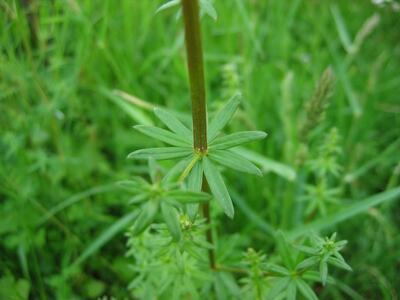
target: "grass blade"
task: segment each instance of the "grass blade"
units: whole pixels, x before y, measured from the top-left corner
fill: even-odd
[[[118,106],[137,123],[150,126],[154,125],[154,123],[141,108],[136,107],[124,100],[114,93],[113,92],[106,89],[100,89],[100,93],[102,94],[109,99]]]
[[[336,25],[337,30],[341,41],[343,46],[348,53],[353,53],[355,50],[347,29],[346,25],[343,18],[338,6],[336,5],[331,5],[331,12]]]
[[[245,157],[252,162],[261,167],[264,172],[273,172],[278,175],[290,181],[296,180],[297,175],[294,169],[286,165],[268,158],[253,151],[244,148],[238,147],[239,148],[232,150],[236,153]]]
[[[219,172],[210,160],[206,157],[203,157],[203,163],[204,173],[212,193],[216,199],[223,209],[225,213],[228,217],[233,218],[234,214],[234,210],[233,206],[232,201],[229,194],[224,182]]]
[[[338,223],[353,217],[368,210],[370,208],[383,203],[386,202],[392,201],[400,197],[400,187],[398,187],[375,195],[374,195],[364,200],[355,203],[345,208],[340,211],[329,216],[325,216],[324,218],[318,219],[308,224],[299,227],[287,233],[286,236],[292,239],[311,231],[318,231],[332,226]]]
[[[91,196],[104,193],[110,191],[111,191],[117,188],[117,185],[113,184],[109,185],[106,185],[92,188],[77,194],[63,201],[49,210],[45,215],[39,222],[39,224],[41,224],[47,221],[55,215],[66,208],[82,200],[86,199]]]
[[[257,214],[252,208],[248,206],[247,202],[233,189],[231,191],[233,201],[238,208],[246,215],[249,221],[253,223],[259,228],[266,233],[272,236],[275,236],[276,232],[274,228],[271,225],[264,221],[264,219]]]
[[[118,220],[112,225],[103,232],[93,241],[89,245],[76,260],[71,266],[78,266],[88,258],[94,254],[109,241],[121,231],[127,227],[138,215],[138,210],[128,214],[124,216]]]

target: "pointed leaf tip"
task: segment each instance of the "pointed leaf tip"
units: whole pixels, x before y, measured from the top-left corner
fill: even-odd
[[[226,104],[215,116],[213,120],[212,120],[208,129],[208,141],[210,142],[214,140],[217,136],[218,134],[226,125],[231,119],[235,113],[240,103],[240,94],[238,93],[233,96]]]
[[[192,146],[189,140],[175,133],[158,127],[142,125],[135,125],[134,128],[145,135],[171,145],[181,147],[190,147]]]
[[[238,132],[237,132],[220,137],[216,138],[211,144],[210,142],[210,150],[213,149],[217,150],[220,149],[226,149],[235,147],[244,144],[263,139],[268,135],[265,132],[261,131],[240,131]]]
[[[204,156],[203,163],[204,173],[211,191],[215,198],[223,209],[225,213],[229,218],[233,219],[234,215],[234,209],[232,201],[228,191],[220,173],[210,160],[210,159]]]

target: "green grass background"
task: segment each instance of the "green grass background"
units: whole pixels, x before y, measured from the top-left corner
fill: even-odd
[[[157,122],[149,110],[130,104],[112,92],[116,88],[151,103],[188,113],[190,108],[181,19],[176,19],[176,10],[172,9],[156,15],[155,11],[162,1],[154,0],[32,1],[32,5],[23,7],[19,1],[0,0],[0,299],[27,299],[28,289],[31,299],[94,299],[106,294],[121,299],[129,295],[126,286],[132,278],[122,229],[131,221],[126,216],[133,208],[126,204],[129,196],[114,187],[114,182],[145,171],[145,164],[125,159],[128,153],[142,147],[155,146],[155,142],[134,131],[132,125],[142,122]],[[341,136],[343,172],[338,182],[343,191],[342,205],[328,212],[333,214],[343,208],[399,186],[400,120],[400,14],[392,5],[378,7],[369,1],[265,0],[215,0],[218,21],[205,16],[203,22],[208,108],[213,112],[226,100],[223,87],[224,75],[223,66],[229,63],[236,66],[243,98],[240,116],[234,120],[232,128],[265,130],[269,135],[267,139],[249,147],[265,157],[283,163],[300,175],[291,181],[270,171],[261,179],[227,172],[227,180],[245,201],[245,207],[238,208],[233,222],[221,216],[220,234],[246,235],[257,249],[272,251],[273,243],[268,233],[268,226],[292,231],[299,228],[304,221],[296,201],[300,193],[298,188],[305,179],[295,165],[295,156],[299,143],[298,129],[304,117],[304,106],[311,97],[322,71],[330,64],[336,75],[336,87],[323,125],[318,128],[312,147],[316,147],[329,129],[336,126]],[[342,222],[323,226],[327,234],[337,230],[340,238],[350,240],[344,254],[354,269],[352,273],[336,272],[338,277],[365,299],[398,299],[400,283],[400,202],[386,202],[375,207],[362,206],[359,214]],[[362,25],[374,15],[380,20],[357,45],[355,37],[367,27]],[[322,298],[347,299],[332,288],[329,294],[319,293]],[[399,199],[399,191],[395,189],[389,200]]]

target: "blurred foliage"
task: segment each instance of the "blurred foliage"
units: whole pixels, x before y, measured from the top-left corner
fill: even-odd
[[[122,232],[132,221],[129,197],[113,184],[134,175],[146,174],[146,164],[126,160],[126,155],[134,149],[155,146],[154,141],[133,131],[130,127],[145,120],[156,123],[146,105],[160,105],[182,112],[189,112],[190,106],[184,57],[182,25],[172,9],[155,15],[155,11],[164,1],[100,0],[88,1],[66,0],[43,1],[33,0],[0,0],[0,248],[0,299],[40,299],[90,299],[103,298],[129,299],[131,292],[126,288],[132,280],[131,257],[124,256],[126,240]],[[252,130],[256,128],[270,133],[268,139],[250,147],[263,157],[251,157],[252,161],[263,161],[264,178],[256,178],[229,171],[226,178],[235,189],[234,201],[239,208],[234,221],[226,220],[216,206],[214,210],[223,227],[218,227],[219,234],[237,232],[238,238],[217,241],[223,245],[236,242],[244,251],[250,244],[270,255],[275,245],[267,230],[280,228],[290,233],[306,222],[302,198],[307,195],[306,185],[318,187],[318,175],[309,164],[298,165],[298,153],[304,153],[315,162],[326,158],[321,144],[332,128],[336,128],[341,153],[333,163],[340,165],[340,175],[334,179],[334,188],[340,188],[340,203],[329,207],[328,214],[345,213],[347,208],[381,192],[388,193],[367,203],[384,203],[379,206],[359,205],[356,212],[364,212],[342,223],[331,223],[327,232],[338,231],[349,243],[343,252],[354,272],[331,271],[340,275],[341,282],[367,299],[397,299],[399,291],[400,208],[397,190],[389,191],[399,186],[400,108],[398,97],[400,93],[400,31],[399,5],[393,0],[377,5],[368,1],[256,1],[214,1],[218,19],[203,17],[203,32],[208,88],[208,104],[212,114],[232,95],[241,90],[244,100],[229,129]],[[310,133],[309,140],[305,146],[298,130],[305,122],[307,106],[323,71],[329,64],[336,76],[336,85],[322,124]],[[315,289],[319,297],[327,299],[347,299],[334,286],[323,290]],[[115,89],[137,97],[128,102]],[[228,275],[221,275],[220,281],[230,282]],[[278,176],[288,169],[291,176]],[[313,218],[318,222],[321,215],[317,211]]]

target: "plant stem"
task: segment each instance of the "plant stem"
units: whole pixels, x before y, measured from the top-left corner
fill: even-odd
[[[182,0],[182,5],[185,34],[185,38],[187,58],[192,107],[193,131],[193,144],[194,150],[203,153],[207,153],[207,114],[205,92],[205,85],[203,59],[203,55],[199,14],[199,5],[198,0]],[[208,203],[202,204],[202,211],[208,225],[206,236],[207,242],[214,245],[212,233],[210,211],[210,207]],[[216,270],[216,262],[214,249],[210,249],[208,253],[209,257],[209,262],[211,270]],[[202,191],[209,192],[208,184],[205,177],[203,177]]]
[[[194,149],[201,152],[207,152],[207,123],[204,72],[200,24],[199,15],[199,7],[198,0],[182,0],[183,14],[185,33],[186,48],[188,63],[188,68],[192,106],[193,132]]]

